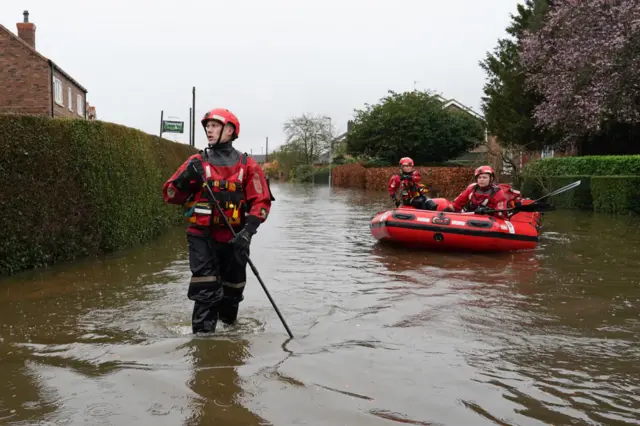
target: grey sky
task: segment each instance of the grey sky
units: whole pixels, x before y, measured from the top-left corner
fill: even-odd
[[[282,123],[291,117],[307,112],[330,116],[337,132],[344,132],[354,109],[379,100],[389,90],[402,91],[416,88],[435,90],[446,98],[454,98],[479,112],[485,74],[477,64],[505,33],[510,13],[516,12],[517,0],[385,0],[327,0],[316,2],[298,0],[174,1],[112,0],[103,2],[82,0],[1,0],[0,5],[0,22],[14,33],[25,9],[29,10],[31,22],[36,24],[36,49],[59,65],[89,90],[88,102],[96,107],[98,118],[158,134],[160,111],[188,122],[192,86],[196,86],[196,146],[203,147],[207,143],[198,119],[211,107],[227,107],[240,118],[242,135],[235,144],[238,149],[256,154],[263,153],[265,137],[269,137],[270,150],[283,143]],[[187,142],[189,129],[185,123],[185,135],[165,135]]]

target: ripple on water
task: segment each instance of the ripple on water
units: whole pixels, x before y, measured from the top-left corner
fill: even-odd
[[[639,329],[638,251],[640,223],[631,218],[583,215],[573,212],[549,212],[540,246],[535,251],[504,255],[475,255],[409,251],[377,244],[367,228],[372,214],[388,206],[388,195],[310,186],[274,185],[277,199],[270,217],[252,241],[252,259],[296,337],[290,341],[259,284],[248,269],[248,283],[237,326],[220,325],[217,334],[192,336],[190,322],[192,303],[185,297],[190,274],[183,229],[145,247],[72,266],[60,266],[61,272],[3,284],[0,302],[0,357],[7,382],[0,391],[0,422],[67,424],[173,424],[210,423],[234,425],[281,424],[417,425],[552,424],[640,424],[640,375],[637,370]]]

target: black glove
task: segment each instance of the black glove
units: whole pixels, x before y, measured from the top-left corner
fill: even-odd
[[[430,198],[426,198],[424,205],[425,205],[425,210],[436,211],[437,211],[438,206],[439,205]]]
[[[397,199],[395,195],[391,197],[393,202],[394,203],[396,208],[401,204],[399,200]]]
[[[260,224],[260,220],[257,216],[248,215],[246,218],[246,223],[242,230],[241,230],[231,242],[235,251],[236,260],[241,263],[245,262],[249,254],[249,250],[252,236],[257,233],[257,229]]]
[[[474,212],[475,214],[482,215],[487,214],[487,213],[490,209],[486,208],[488,207],[480,206]]]
[[[198,159],[194,157],[187,165],[186,169],[172,182],[177,189],[182,192],[188,192],[189,190],[190,182],[193,180],[200,181],[204,172],[203,163]]]
[[[189,162],[187,169],[190,175],[189,175],[191,179],[197,179],[197,180],[201,179],[204,174],[204,168],[202,163],[199,159],[195,158]]]

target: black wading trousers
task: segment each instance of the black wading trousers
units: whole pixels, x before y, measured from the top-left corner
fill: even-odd
[[[188,291],[188,298],[194,302],[192,318],[192,333],[206,332],[211,333],[215,331],[218,318],[226,324],[233,324],[237,319],[239,304],[243,299],[243,294],[246,283],[246,275],[247,257],[243,262],[239,262],[234,253],[233,245],[229,243],[217,243],[211,237],[187,234],[190,266],[192,275]]]

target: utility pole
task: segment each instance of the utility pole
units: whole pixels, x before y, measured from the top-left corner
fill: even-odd
[[[189,111],[189,145],[191,146],[192,141],[193,129],[193,119],[192,121],[193,114],[193,110],[190,106]]]
[[[331,190],[332,180],[332,165],[333,147],[333,143],[332,124],[331,117],[328,117],[329,125],[330,148],[329,163],[329,173],[328,182],[330,190]]]
[[[265,163],[268,163],[268,137],[266,137],[266,150],[265,159]]]
[[[190,145],[195,148],[195,118],[196,110],[195,106],[196,96],[196,90],[195,86],[193,86],[192,91],[192,110],[193,112],[191,118],[191,124],[193,129],[191,137]]]
[[[328,133],[329,139],[329,172],[328,181],[329,187],[331,190],[332,178],[332,167],[333,145],[334,141],[333,139],[332,128],[332,124],[331,117],[325,116],[322,117],[328,121],[328,123],[329,129],[327,135]]]

